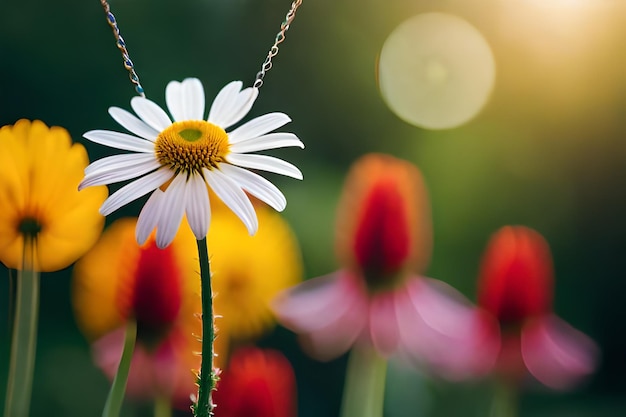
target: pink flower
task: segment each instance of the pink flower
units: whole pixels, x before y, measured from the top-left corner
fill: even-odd
[[[213,395],[216,404],[215,417],[296,417],[296,388],[294,372],[289,362],[280,352],[268,349],[264,350],[252,347],[245,347],[237,350],[232,354],[227,368],[221,373],[216,390]]]
[[[484,372],[490,368],[498,343],[486,336],[496,331],[494,323],[469,304],[463,296],[445,283],[421,276],[430,259],[432,235],[427,193],[420,171],[410,163],[386,155],[372,154],[360,159],[349,172],[338,213],[336,248],[343,268],[329,275],[309,280],[278,297],[275,303],[275,311],[282,324],[300,334],[303,347],[310,355],[321,360],[329,360],[343,354],[356,344],[372,345],[381,355],[388,356],[397,352],[429,366],[451,378],[459,378]]]
[[[582,333],[576,330],[552,313],[553,287],[554,283],[551,253],[548,245],[544,238],[534,230],[521,226],[505,226],[496,232],[490,239],[482,261],[478,285],[479,304],[488,311],[499,321],[502,335],[501,347],[497,363],[497,370],[500,375],[515,382],[521,380],[528,370],[535,378],[547,386],[556,389],[565,389],[571,387],[593,372],[596,366],[598,350],[594,342]]]

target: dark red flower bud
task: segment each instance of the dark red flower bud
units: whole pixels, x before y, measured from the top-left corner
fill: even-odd
[[[420,171],[413,165],[406,161],[382,154],[371,154],[363,157],[354,164],[348,175],[339,207],[337,227],[337,251],[342,262],[349,268],[363,276],[371,289],[387,287],[407,272],[422,272],[429,262],[432,242],[429,205],[427,193]]]
[[[279,352],[274,350],[249,347],[239,349],[232,354],[227,368],[222,373],[216,389],[213,395],[214,403],[218,405],[215,409],[215,417],[296,417],[296,392],[295,377],[291,366],[287,359]]]
[[[525,319],[545,314],[551,311],[553,292],[553,269],[550,249],[544,238],[537,232],[529,228],[521,226],[505,226],[496,232],[491,238],[483,257],[478,284],[478,300],[480,305],[494,315],[504,327],[521,325]]]

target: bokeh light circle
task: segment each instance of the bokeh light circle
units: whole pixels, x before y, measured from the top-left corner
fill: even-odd
[[[458,17],[442,13],[424,13],[406,20],[393,31],[386,40],[381,51],[378,67],[378,80],[381,93],[387,104],[396,115],[410,124],[429,129],[445,129],[457,127],[467,122],[478,114],[488,100],[495,81],[495,61],[490,47],[478,30],[466,21]]]

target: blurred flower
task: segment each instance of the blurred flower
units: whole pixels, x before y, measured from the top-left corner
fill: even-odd
[[[497,366],[499,373],[507,379],[518,381],[525,375],[526,368],[538,380],[551,388],[562,389],[570,387],[595,370],[597,355],[597,348],[593,341],[554,315],[552,311],[553,287],[554,283],[551,253],[548,245],[544,238],[534,230],[521,226],[505,226],[496,232],[489,241],[482,262],[478,285],[479,304],[495,316],[500,323],[502,340]]]
[[[152,235],[144,245],[139,246],[134,238],[135,219],[126,218],[116,221],[106,230],[101,239],[74,267],[73,300],[77,323],[92,344],[96,364],[111,378],[115,375],[120,358],[124,339],[124,322],[130,319],[137,320],[137,342],[132,360],[127,389],[129,395],[142,398],[165,396],[171,399],[178,407],[187,408],[191,405],[190,394],[197,392],[192,369],[199,369],[200,357],[195,353],[201,349],[197,339],[201,334],[199,285],[195,241],[187,224],[183,224],[169,247],[162,250],[157,248]]]
[[[21,269],[25,243],[30,237],[35,243],[34,268],[39,271],[53,271],[63,269],[75,261],[95,243],[102,230],[104,219],[97,211],[107,194],[105,187],[96,187],[80,193],[77,188],[85,168],[89,162],[84,146],[72,143],[69,133],[61,127],[49,127],[40,121],[30,121],[22,119],[11,125],[3,126],[0,130],[0,261],[10,268]]]
[[[355,344],[373,345],[380,354],[387,356],[397,351],[407,354],[454,378],[485,371],[491,364],[495,347],[484,337],[491,324],[456,291],[444,283],[420,276],[429,262],[431,249],[431,226],[427,193],[420,171],[408,162],[384,155],[371,154],[356,162],[348,175],[337,217],[337,249],[343,268],[331,275],[310,280],[281,295],[275,302],[275,309],[281,323],[302,335],[303,345],[310,354],[321,360],[331,359],[345,352]]]
[[[229,210],[218,202],[214,208],[214,221],[209,233],[209,241],[218,243],[209,246],[209,252],[211,256],[212,282],[215,294],[214,305],[220,337],[235,340],[244,341],[259,337],[275,323],[274,315],[270,308],[270,302],[278,292],[301,281],[302,269],[300,254],[297,242],[288,225],[278,214],[261,204],[255,206],[259,220],[259,230],[255,236],[249,236],[245,228]]]
[[[228,366],[222,373],[215,392],[214,397],[217,406],[214,411],[216,417],[296,417],[296,392],[295,375],[289,362],[279,351],[247,347],[238,349],[233,353]]]
[[[134,153],[111,156],[95,162],[88,167],[80,187],[115,183],[131,179],[135,179],[111,195],[100,208],[102,214],[107,215],[141,196],[153,192],[140,213],[136,231],[137,241],[142,244],[156,227],[156,245],[162,249],[171,242],[185,213],[196,239],[204,239],[209,228],[211,213],[207,187],[211,188],[243,222],[251,235],[257,231],[258,223],[254,209],[244,190],[280,211],[286,207],[286,198],[274,185],[264,178],[244,168],[263,170],[301,179],[303,175],[296,167],[282,160],[265,155],[250,155],[249,152],[292,146],[304,147],[301,141],[292,133],[268,133],[290,122],[290,118],[282,113],[271,113],[256,118],[229,132],[225,130],[237,123],[248,113],[257,97],[259,89],[253,88],[242,89],[241,81],[232,82],[225,86],[216,97],[205,122],[205,98],[202,84],[198,79],[188,78],[181,82],[171,81],[166,88],[166,103],[174,121],[155,103],[143,97],[133,97],[131,106],[139,118],[121,108],[113,107],[109,109],[110,115],[121,125],[136,136],[105,130],[96,130],[85,133],[84,137],[96,143]]]

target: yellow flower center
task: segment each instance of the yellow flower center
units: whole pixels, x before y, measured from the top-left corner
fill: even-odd
[[[159,134],[155,142],[155,151],[158,162],[173,169],[177,173],[184,172],[188,174],[201,173],[203,167],[211,170],[218,167],[220,163],[225,162],[226,157],[230,151],[230,146],[227,133],[222,128],[207,121],[194,120],[188,121],[176,122]]]

